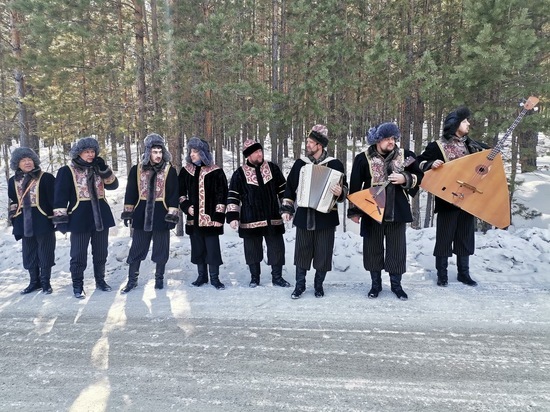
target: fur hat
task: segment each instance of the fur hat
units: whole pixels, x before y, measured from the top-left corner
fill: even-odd
[[[193,137],[189,139],[187,146],[187,151],[186,162],[191,163],[190,153],[192,149],[198,150],[202,163],[206,166],[210,166],[213,162],[212,156],[210,152],[210,148],[208,142],[204,140],[197,137]]]
[[[15,171],[18,169],[19,163],[22,159],[26,158],[30,158],[34,163],[34,168],[38,168],[40,164],[40,160],[38,156],[34,150],[30,148],[24,147],[20,147],[15,149],[12,153],[10,161],[10,168]]]
[[[400,132],[398,127],[395,123],[391,122],[386,122],[376,126],[370,128],[367,135],[367,144],[371,145],[375,144],[385,138],[394,137],[397,142],[400,137]]]
[[[154,146],[158,146],[162,148],[163,154],[163,160],[166,162],[170,162],[172,159],[170,152],[169,152],[164,139],[161,135],[154,133],[150,133],[144,140],[144,151],[142,159],[142,163],[148,163],[150,160],[151,150]]]
[[[243,148],[244,146],[243,152],[242,152],[244,157],[246,158],[256,151],[263,148],[261,144],[251,139],[247,139],[244,143]]]
[[[84,137],[79,140],[71,147],[70,152],[70,157],[73,159],[77,158],[84,150],[91,149],[95,150],[95,155],[98,156],[100,150],[98,141],[92,137]]]
[[[443,132],[443,136],[447,139],[449,139],[454,136],[461,122],[465,119],[469,118],[471,114],[469,109],[465,106],[461,106],[447,115],[444,122]]]
[[[318,124],[314,126],[313,127],[308,136],[310,138],[314,140],[325,148],[328,146],[328,128],[324,125]]]

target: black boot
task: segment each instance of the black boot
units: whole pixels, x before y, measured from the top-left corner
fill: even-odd
[[[51,267],[42,267],[44,268],[40,268],[40,279],[42,287],[42,292],[45,294],[51,294],[52,290],[50,282],[51,276]]]
[[[370,291],[368,293],[368,298],[377,298],[379,294],[382,290],[382,286],[381,271],[372,271],[370,272],[371,278],[371,282],[372,282]]]
[[[296,283],[295,288],[291,295],[292,300],[293,299],[299,299],[305,290],[306,288],[306,276],[307,270],[303,268],[297,267],[296,268]]]
[[[41,289],[42,287],[40,279],[40,271],[38,267],[33,268],[29,269],[30,281],[29,285],[24,289],[19,293],[21,294],[27,294],[37,290]]]
[[[260,263],[249,264],[249,268],[251,275],[251,280],[249,284],[250,289],[251,288],[255,288],[260,284],[260,280],[261,268]]]
[[[448,257],[446,256],[436,256],[435,259],[435,263],[437,271],[437,285],[440,286],[444,287],[448,286],[448,274],[447,270],[448,264]]]
[[[390,278],[391,290],[399,299],[403,300],[407,300],[408,298],[407,294],[404,292],[401,286],[401,282],[402,276],[401,274],[390,274]]]
[[[112,289],[105,281],[105,265],[104,263],[102,264],[94,264],[94,274],[96,285],[96,289],[98,289],[102,291],[107,292],[111,291]]]
[[[157,289],[163,289],[164,285],[163,282],[165,270],[165,264],[161,263],[157,263],[156,265],[155,278],[155,284],[154,288]]]
[[[473,280],[470,276],[469,271],[469,254],[464,256],[457,256],[457,269],[458,273],[457,280],[469,286],[473,286],[473,287],[477,286],[477,282]]]
[[[78,299],[83,299],[87,296],[83,288],[84,276],[83,272],[80,272],[76,273],[71,272],[71,276],[73,285],[73,289],[74,297]]]
[[[210,282],[216,289],[220,290],[225,289],[225,285],[219,280],[219,266],[217,266],[209,265],[210,278]]]
[[[285,280],[282,276],[282,265],[273,265],[272,268],[272,284],[276,286],[285,287],[289,287],[291,286],[289,282]]]
[[[198,275],[197,279],[193,282],[192,283],[193,286],[199,287],[209,282],[208,281],[207,264],[197,264]]]
[[[125,294],[136,288],[138,285],[139,268],[140,268],[141,261],[138,260],[129,264],[128,280],[126,285],[120,292],[121,294]]]
[[[326,272],[320,271],[317,270],[315,274],[314,283],[315,296],[316,298],[320,298],[324,296],[323,283],[325,279],[326,275]]]

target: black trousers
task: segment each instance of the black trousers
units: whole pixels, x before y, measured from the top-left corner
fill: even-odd
[[[369,217],[362,217],[369,220],[364,223],[365,235],[363,239],[363,260],[364,268],[368,271],[380,271],[385,270],[389,273],[394,274],[402,274],[406,272],[406,223],[402,222],[382,222],[381,224]]]
[[[313,260],[313,268],[319,271],[326,272],[331,271],[332,267],[332,259],[335,237],[335,227],[310,231],[296,227],[296,236],[294,258],[294,264],[298,267],[309,270]]]
[[[166,264],[169,258],[170,238],[170,231],[168,230],[146,231],[138,229],[134,229],[132,237],[132,243],[127,260],[128,265],[137,261],[142,261],[146,258],[152,240],[153,244],[151,259],[154,263]]]
[[[28,270],[30,269],[39,267],[44,268],[49,268],[55,265],[55,253],[56,241],[55,232],[52,231],[43,235],[22,238],[22,251],[23,267]]]
[[[102,231],[95,231],[80,233],[71,233],[70,238],[71,247],[70,250],[70,271],[74,281],[75,277],[79,279],[83,279],[83,273],[87,266],[87,253],[88,245],[91,244],[92,252],[92,260],[94,265],[98,265],[105,264],[108,256],[108,241],[109,229],[107,228]]]
[[[270,236],[264,236],[244,237],[244,244],[245,260],[247,265],[259,263],[263,260],[263,238],[265,238],[267,253],[267,264],[271,266],[275,265],[282,266],[285,264],[285,247],[283,235],[281,234]]]
[[[220,266],[222,263],[219,235],[212,235],[206,236],[199,234],[190,234],[191,246],[191,262],[194,264],[206,264],[214,266]]]
[[[441,211],[437,212],[436,231],[436,240],[433,255],[450,257],[453,253],[459,256],[473,255],[475,250],[475,220],[474,216],[458,208],[457,209]]]

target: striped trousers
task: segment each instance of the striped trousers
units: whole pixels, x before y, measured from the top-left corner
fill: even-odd
[[[285,263],[285,246],[282,233],[277,235],[269,236],[264,236],[244,237],[244,244],[245,260],[247,265],[259,263],[263,260],[263,238],[265,237],[267,253],[267,264],[271,266],[275,265],[278,266],[283,266]]]
[[[439,211],[437,214],[436,229],[436,240],[433,255],[450,257],[453,253],[459,256],[473,255],[475,250],[475,220],[474,216],[458,208],[454,210]]]
[[[138,229],[134,229],[132,237],[132,243],[127,260],[128,264],[144,261],[148,253],[151,242],[152,240],[153,244],[151,259],[154,263],[166,264],[169,258],[170,238],[170,230],[162,230],[146,231]]]
[[[50,268],[55,265],[55,253],[56,241],[55,232],[53,231],[43,235],[39,235],[30,237],[22,237],[22,249],[23,267],[28,270],[34,268]]]
[[[406,272],[406,222],[382,222],[381,224],[370,218],[365,217],[362,219],[367,219],[363,227],[364,231],[363,248],[363,258],[364,268],[368,271],[379,271],[386,270],[388,273],[400,275]]]
[[[335,227],[325,228],[327,229],[307,230],[296,227],[296,236],[294,256],[294,265],[304,269],[309,270],[313,260],[313,268],[318,271],[327,272],[332,270],[332,260],[335,237]]]
[[[93,265],[104,265],[106,262],[108,254],[108,241],[109,229],[107,228],[102,231],[95,231],[79,233],[75,233],[71,232],[70,239],[71,246],[70,251],[70,269],[73,280],[73,284],[75,279],[83,279],[83,273],[87,266],[87,252],[88,246],[91,242],[92,254],[92,259]]]

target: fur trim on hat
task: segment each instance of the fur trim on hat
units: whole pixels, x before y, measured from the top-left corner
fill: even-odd
[[[40,165],[40,160],[38,156],[34,150],[30,148],[24,147],[20,147],[15,149],[12,153],[10,161],[10,168],[14,171],[18,170],[19,163],[22,159],[26,158],[30,158],[34,164],[34,168],[38,168]]]
[[[385,138],[394,137],[397,142],[400,138],[400,131],[398,127],[395,123],[391,122],[386,122],[376,126],[370,128],[367,134],[367,144],[371,145],[375,144]]]
[[[190,156],[191,149],[195,149],[199,152],[200,158],[204,166],[208,166],[212,165],[213,161],[208,142],[204,140],[197,137],[193,137],[189,139],[187,146],[187,150],[186,163],[193,163]]]
[[[250,156],[251,154],[260,149],[264,150],[263,149],[262,145],[258,142],[255,141],[251,139],[249,139],[244,142],[243,148],[243,156],[246,158]]]
[[[324,125],[319,124],[314,126],[313,127],[308,136],[310,138],[314,140],[326,148],[328,145],[329,140],[328,139],[328,128]]]
[[[452,138],[455,134],[461,122],[466,119],[470,117],[471,114],[469,109],[465,106],[461,106],[454,111],[448,114],[444,122],[443,132],[443,136],[447,139]]]
[[[100,149],[98,141],[92,137],[84,137],[79,140],[74,144],[70,150],[70,157],[73,159],[77,158],[84,150],[89,149],[94,149],[96,157],[99,156]]]
[[[155,146],[160,146],[163,151],[163,158],[164,162],[170,162],[172,159],[170,152],[169,152],[164,139],[161,135],[154,133],[150,133],[144,140],[144,151],[142,161],[145,164],[150,161],[151,149]]]

